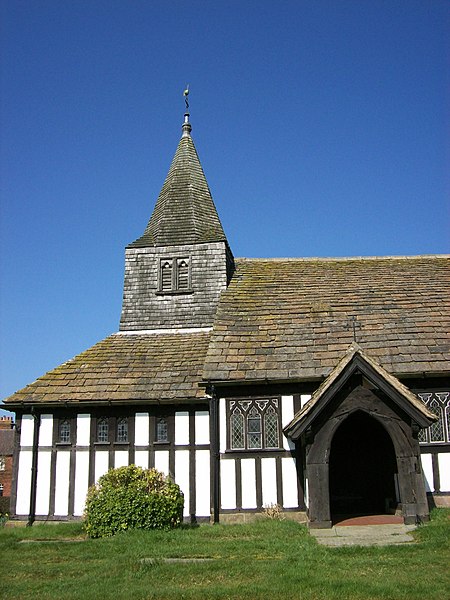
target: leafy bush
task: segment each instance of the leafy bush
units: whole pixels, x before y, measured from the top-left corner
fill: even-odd
[[[0,515],[9,514],[10,512],[10,497],[6,496],[2,496],[1,498],[0,496]]]
[[[177,527],[182,521],[184,498],[179,486],[172,481],[162,473],[154,469],[145,470],[134,465],[111,470],[100,478],[98,483],[90,487],[88,491],[85,510],[85,528],[89,536],[93,538],[111,536],[118,532],[133,528],[148,529],[166,529]]]

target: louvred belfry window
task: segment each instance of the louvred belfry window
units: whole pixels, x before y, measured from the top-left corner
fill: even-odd
[[[190,262],[188,258],[168,258],[170,259],[165,259],[160,262],[159,287],[159,293],[178,293],[189,292],[191,287],[190,280]]]
[[[230,402],[229,407],[229,448],[232,450],[243,450],[276,449],[280,448],[280,424],[279,403],[278,399],[260,399],[256,400],[235,400]]]

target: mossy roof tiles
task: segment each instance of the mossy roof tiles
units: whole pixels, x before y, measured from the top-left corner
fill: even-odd
[[[208,380],[230,382],[245,381],[321,379],[330,373],[350,344],[355,340],[388,371],[397,375],[439,374],[448,370],[450,355],[450,276],[448,256],[421,256],[337,259],[237,259],[236,271],[228,288],[222,295],[207,355],[203,377]]]
[[[198,385],[201,380],[201,373],[210,333],[177,333],[173,334],[134,334],[130,335],[116,334],[109,336],[89,349],[44,375],[7,399],[7,403],[98,402],[103,401],[165,403],[199,399],[205,396],[204,390]]]

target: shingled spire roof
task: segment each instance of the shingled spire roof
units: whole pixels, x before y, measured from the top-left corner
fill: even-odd
[[[143,235],[130,245],[130,247],[161,246],[196,243],[227,241],[191,135],[191,126],[187,112],[184,123],[182,127],[183,133],[167,176],[158,198],[151,218]]]

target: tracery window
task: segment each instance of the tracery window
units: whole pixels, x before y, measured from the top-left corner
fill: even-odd
[[[109,425],[108,420],[106,417],[102,417],[97,420],[97,442],[99,442],[104,443],[109,441]]]
[[[59,442],[62,443],[70,443],[70,423],[68,420],[64,420],[60,422],[59,427]]]
[[[450,443],[450,392],[429,392],[425,393],[419,393],[418,395],[430,411],[440,418],[426,429],[420,430],[418,438],[420,443]]]
[[[260,399],[256,400],[234,400],[229,403],[229,446],[231,450],[276,449],[280,448],[280,424],[279,403],[278,399]]]
[[[120,418],[117,420],[116,437],[116,441],[120,443],[123,443],[128,442],[128,419],[126,418]]]
[[[159,283],[159,291],[163,293],[180,292],[189,292],[191,287],[190,280],[190,263],[189,258],[183,257],[185,258],[169,258],[161,260],[160,264]]]

